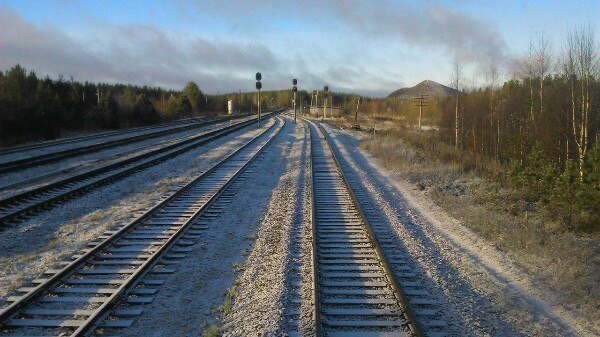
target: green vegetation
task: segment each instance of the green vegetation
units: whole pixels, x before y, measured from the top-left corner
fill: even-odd
[[[202,336],[205,337],[218,337],[223,336],[216,325],[211,325],[207,330],[203,332]]]
[[[233,306],[233,302],[235,298],[237,291],[237,285],[234,284],[226,293],[225,296],[225,302],[219,308],[219,310],[224,314],[222,315],[227,316],[231,313]]]

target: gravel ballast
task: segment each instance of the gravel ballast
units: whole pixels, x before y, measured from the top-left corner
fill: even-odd
[[[73,199],[34,216],[13,227],[0,232],[0,305],[3,305],[6,298],[12,290],[22,285],[26,280],[34,278],[60,261],[66,259],[109,228],[122,225],[132,220],[134,213],[148,209],[159,201],[161,196],[183,183],[187,182],[247,141],[259,131],[253,127],[249,127],[155,166],[146,169],[126,178],[87,193],[80,197]]]

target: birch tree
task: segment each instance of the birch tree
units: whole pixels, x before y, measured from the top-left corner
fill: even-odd
[[[489,88],[490,94],[490,120],[491,128],[494,129],[494,122],[496,125],[495,129],[496,133],[494,150],[496,159],[500,158],[499,157],[500,137],[500,115],[495,103],[495,93],[497,89],[498,85],[499,77],[499,72],[494,57],[490,61],[486,74],[486,77]]]
[[[552,59],[551,45],[549,41],[545,35],[541,35],[538,40],[534,55],[534,59],[533,70],[535,74],[539,81],[539,111],[537,120],[539,121],[539,118],[543,118],[543,100],[544,78],[548,75],[550,70],[552,66]]]
[[[594,32],[589,25],[579,29],[572,31],[568,36],[564,45],[564,49],[561,62],[561,66],[564,76],[568,78],[570,88],[572,136],[576,146],[578,159],[580,180],[584,180],[584,164],[591,140],[589,134],[592,108],[596,99],[593,94],[592,88],[592,84],[598,76],[598,72],[600,68],[599,63],[598,47],[596,44]]]
[[[459,93],[461,84],[463,79],[461,64],[457,61],[455,63],[451,80],[452,86],[457,92],[455,96],[455,114],[454,127],[455,135],[454,139],[455,141],[455,146],[459,147],[461,146],[460,137],[460,125],[459,102],[459,98],[460,94]]]
[[[530,116],[531,122],[534,126],[536,122],[534,110],[534,95],[533,82],[535,75],[535,48],[531,40],[529,46],[527,53],[520,61],[520,69],[519,74],[523,83],[528,82],[529,89],[530,93]]]

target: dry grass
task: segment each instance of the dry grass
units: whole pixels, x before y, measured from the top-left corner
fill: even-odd
[[[549,211],[538,205],[526,211],[525,203],[517,192],[501,184],[505,168],[494,162],[468,155],[421,132],[405,130],[395,131],[383,131],[361,142],[361,146],[381,161],[385,167],[420,187],[443,209],[458,219],[506,253],[531,274],[559,292],[576,307],[599,316],[598,303],[600,296],[600,244],[597,236],[566,230],[559,219],[552,218]],[[381,122],[362,122],[363,126],[382,128]],[[338,125],[352,125],[347,121],[338,121]]]

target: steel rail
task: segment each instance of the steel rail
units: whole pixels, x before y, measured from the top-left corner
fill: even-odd
[[[154,165],[192,149],[200,145],[205,144],[248,126],[252,124],[255,118],[246,121],[215,130],[209,131],[197,136],[144,153],[89,171],[58,181],[24,192],[9,197],[0,201],[0,228],[5,224],[15,220],[20,216],[54,203],[82,193],[143,169]],[[52,196],[53,191],[64,188],[70,184],[84,181],[107,172],[113,171],[130,164],[158,155],[163,152],[167,153],[151,160],[139,164],[105,177]],[[30,199],[49,193],[50,197],[13,210],[12,209],[20,204],[27,203]],[[2,214],[2,209],[9,210],[6,214]]]
[[[392,286],[392,288],[402,307],[404,315],[408,322],[408,324],[414,335],[418,337],[426,337],[416,318],[416,317],[408,303],[408,298],[394,275],[395,275],[379,243],[370,223],[370,222],[363,212],[358,199],[356,197],[344,173],[331,144],[330,136],[322,125],[317,122],[316,124],[324,136],[324,138],[328,145],[332,156],[336,165],[339,174],[343,180],[354,205],[358,211],[378,255],[381,261],[383,267],[387,273],[387,277]]]
[[[83,146],[59,151],[51,152],[39,155],[23,158],[11,161],[0,162],[0,173],[7,173],[22,169],[34,167],[53,162],[63,159],[72,157],[118,146],[123,144],[127,144],[153,138],[202,127],[237,118],[240,118],[246,115],[237,115],[235,116],[229,116],[213,121],[209,121],[191,124],[159,131],[113,140]]]
[[[320,337],[322,336],[320,320],[320,304],[318,274],[318,266],[316,234],[316,213],[315,206],[316,204],[314,188],[313,184],[314,184],[313,149],[313,143],[311,135],[311,128],[307,125],[310,145],[309,162],[311,178],[310,179],[309,190],[311,197],[311,228],[312,238],[311,242],[312,264],[312,278],[311,276],[313,287],[312,292],[314,304],[314,309],[313,316],[315,337]]]
[[[416,320],[414,314],[408,304],[407,298],[402,290],[386,257],[380,245],[369,221],[363,212],[359,202],[354,193],[343,171],[336,155],[330,143],[329,135],[324,128],[320,124],[304,119],[307,123],[311,124],[323,135],[323,139],[335,164],[336,174],[340,177],[354,207],[357,212],[359,217],[363,224],[369,241],[372,245],[383,269],[385,273],[385,277],[388,281],[392,289],[395,298],[402,309],[402,314],[413,335],[420,337],[425,335]],[[316,324],[315,331],[320,334],[322,321],[320,309],[315,305]],[[313,246],[317,247],[317,232],[315,226],[315,220],[313,216]],[[319,285],[318,278],[315,278],[314,290],[319,297],[318,290]],[[318,261],[317,251],[313,249],[313,260]],[[316,207],[314,197],[313,198],[312,213],[316,213]],[[314,176],[314,170],[311,163],[311,171],[313,176],[312,185],[315,183]],[[316,267],[313,271],[315,276],[319,274]],[[311,141],[311,157],[313,148]],[[314,186],[312,188],[314,192]]]
[[[214,172],[238,154],[275,127],[276,122],[259,134],[190,182],[137,218],[123,227],[70,263],[57,273],[41,283],[22,297],[0,312],[0,327],[4,324],[21,310],[35,302],[35,299],[48,293],[53,288],[57,287],[63,280],[72,275],[78,269],[90,261],[103,250],[141,224],[177,198]],[[143,277],[157,262],[160,257],[174,245],[184,232],[198,216],[206,210],[232,182],[271,142],[283,127],[285,123],[282,119],[278,118],[281,124],[273,135],[242,165],[234,173],[210,198],[201,208],[194,212],[174,234],[124,282],[116,290],[105,302],[103,302],[70,336],[85,336],[99,319],[126,297],[132,289],[131,285],[136,285]]]
[[[31,143],[31,144],[18,145],[12,147],[0,148],[0,155],[8,154],[27,151],[37,149],[76,142],[84,141],[130,133],[139,132],[156,129],[165,128],[182,124],[187,124],[201,122],[211,117],[202,116],[197,118],[191,118],[183,119],[172,122],[154,125],[150,126],[138,127],[123,130],[103,132],[85,135],[69,137],[61,139]]]

